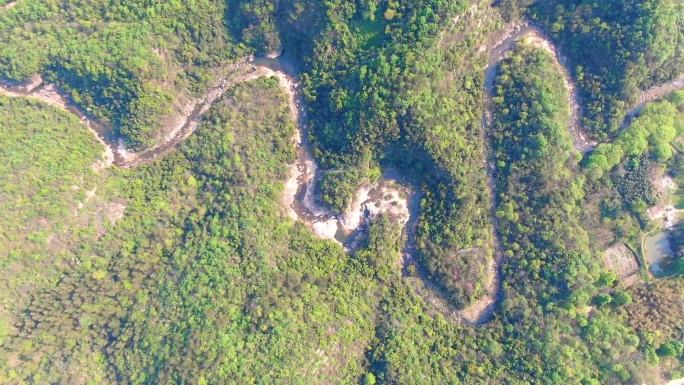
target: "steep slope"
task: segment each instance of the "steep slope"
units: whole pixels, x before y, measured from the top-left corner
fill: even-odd
[[[573,67],[573,77],[577,79],[585,109],[585,125],[590,128],[597,137],[602,139],[614,135],[622,122],[625,112],[640,98],[640,91],[681,76],[684,71],[684,4],[675,0],[586,2],[562,0],[562,1],[535,1],[529,11],[530,16],[544,27],[568,54]]]
[[[0,14],[0,39],[4,42],[0,50],[0,80],[22,81],[41,73],[47,81],[57,84],[79,106],[112,130],[114,137],[122,136],[130,148],[143,149],[165,134],[164,130],[185,110],[190,102],[210,86],[217,75],[216,66],[236,57],[237,49],[224,25],[225,5],[223,1],[207,1],[199,3],[164,3],[130,2],[114,5],[106,1],[42,1],[26,0]]]

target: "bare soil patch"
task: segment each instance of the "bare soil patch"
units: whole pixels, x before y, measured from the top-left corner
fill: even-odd
[[[8,10],[13,8],[17,5],[17,1],[13,1],[9,2],[0,7],[3,10]]]
[[[611,271],[617,274],[621,282],[625,286],[629,286],[639,280],[639,267],[636,255],[623,243],[617,243],[604,251],[603,260],[606,267]]]

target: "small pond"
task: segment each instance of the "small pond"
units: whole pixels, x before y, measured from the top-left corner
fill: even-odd
[[[674,256],[673,251],[672,251],[667,232],[663,231],[646,237],[644,241],[644,250],[646,262],[648,263],[649,269],[656,277],[663,273],[663,265]]]

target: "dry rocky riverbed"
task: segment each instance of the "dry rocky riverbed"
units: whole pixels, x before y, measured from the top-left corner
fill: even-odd
[[[278,57],[252,58],[233,64],[229,70],[203,97],[189,102],[170,123],[160,141],[149,149],[139,152],[132,152],[126,149],[121,141],[113,142],[107,139],[107,130],[66,99],[53,85],[45,84],[38,75],[23,84],[0,83],[0,93],[10,96],[34,98],[75,114],[97,138],[106,150],[101,160],[92,166],[97,170],[114,165],[122,167],[135,167],[163,156],[193,133],[204,113],[233,85],[263,77],[277,77],[282,88],[287,92],[289,105],[298,127],[292,139],[298,149],[296,162],[291,166],[282,201],[290,218],[306,223],[318,236],[334,240],[350,248],[358,246],[358,235],[369,221],[381,213],[386,213],[407,232],[409,241],[402,258],[406,262],[412,260],[413,248],[411,242],[415,228],[419,199],[411,189],[389,176],[377,182],[365,184],[357,191],[351,205],[342,213],[336,213],[323,206],[314,191],[318,170],[307,141],[306,119],[299,95],[293,60],[285,55]],[[569,125],[576,151],[589,151],[596,144],[588,139],[580,125],[580,103],[564,59],[543,32],[536,27],[526,23],[510,26],[501,37],[490,45],[490,60],[485,70],[485,91],[488,101],[483,120],[483,132],[487,133],[491,118],[490,101],[497,63],[505,57],[520,39],[525,38],[534,44],[550,51],[563,74],[568,88],[572,113]],[[487,288],[487,295],[469,307],[459,311],[449,309],[448,313],[453,314],[459,319],[475,324],[482,323],[491,317],[500,287],[500,267],[502,256],[497,236],[494,191],[494,171],[491,150],[488,150],[485,162],[489,172],[488,185],[492,199],[493,237],[497,255],[487,269],[491,278]],[[666,84],[643,92],[640,102],[630,111],[631,115],[649,101],[660,98],[666,93],[684,86],[684,76]],[[438,308],[448,307],[447,303]]]
[[[396,179],[386,178],[379,182],[365,184],[358,189],[351,203],[343,213],[335,213],[320,203],[315,193],[316,179],[319,173],[307,140],[306,119],[299,93],[292,66],[287,59],[280,61],[276,58],[263,58],[256,61],[264,71],[264,76],[276,76],[282,88],[287,92],[289,105],[298,127],[292,139],[297,149],[297,158],[295,163],[290,166],[289,176],[285,183],[283,202],[290,217],[308,224],[318,236],[336,241],[352,249],[358,246],[357,235],[362,226],[381,213],[386,213],[404,228],[414,210],[410,209],[412,192],[409,188],[400,184]]]
[[[575,85],[566,67],[566,60],[560,54],[551,41],[540,29],[528,23],[509,25],[500,37],[491,44],[489,49],[490,59],[485,70],[485,80],[486,108],[482,121],[483,134],[488,137],[491,125],[492,104],[491,100],[494,81],[498,64],[503,59],[507,57],[518,42],[524,40],[540,48],[545,49],[552,53],[555,64],[563,75],[568,92],[568,102],[571,107],[571,117],[568,123],[575,150],[582,153],[589,151],[597,144],[589,140],[584,130],[580,124],[580,116],[581,110]],[[500,290],[501,280],[500,267],[504,255],[498,237],[498,225],[495,213],[496,209],[495,188],[495,162],[490,143],[484,160],[488,173],[488,180],[487,184],[491,201],[490,213],[492,220],[492,236],[495,252],[495,256],[492,262],[487,268],[490,279],[486,289],[487,294],[470,306],[458,312],[457,316],[473,324],[480,324],[491,318]]]
[[[54,85],[45,83],[40,76],[35,76],[25,83],[17,84],[6,82],[0,84],[0,93],[13,97],[26,97],[36,99],[76,115],[95,136],[105,149],[102,159],[92,166],[97,171],[115,164],[121,167],[135,167],[157,159],[173,149],[194,132],[203,114],[233,85],[263,77],[277,77],[280,84],[287,94],[290,108],[299,126],[293,139],[297,147],[298,156],[296,163],[291,166],[290,175],[285,184],[284,204],[288,207],[288,213],[291,218],[307,223],[317,235],[344,243],[350,235],[356,234],[361,226],[380,213],[386,213],[403,226],[409,219],[409,203],[412,192],[406,187],[390,179],[364,185],[358,190],[352,203],[343,214],[334,213],[318,203],[314,190],[317,168],[307,143],[305,135],[305,119],[303,115],[292,63],[289,57],[252,59],[232,64],[228,76],[222,77],[202,98],[189,102],[164,130],[165,134],[157,144],[141,152],[133,152],[125,148],[122,140],[112,141],[107,137],[108,129],[100,125],[64,97]],[[351,240],[348,246],[356,246]]]

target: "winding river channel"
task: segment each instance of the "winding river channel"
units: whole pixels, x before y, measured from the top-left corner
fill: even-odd
[[[9,96],[36,99],[74,114],[96,137],[105,149],[102,159],[92,166],[97,170],[115,165],[125,168],[136,167],[155,160],[172,150],[194,132],[202,117],[210,108],[232,86],[262,77],[276,77],[288,97],[289,105],[298,126],[292,139],[297,148],[297,160],[290,168],[289,176],[285,184],[283,203],[292,219],[306,223],[318,236],[334,240],[350,248],[355,248],[364,227],[370,219],[384,212],[403,227],[410,220],[415,221],[415,208],[417,204],[415,195],[397,175],[390,172],[379,182],[365,184],[357,192],[350,206],[342,213],[333,212],[322,205],[314,192],[315,180],[319,173],[307,140],[306,120],[297,82],[295,60],[286,54],[276,58],[251,58],[231,65],[226,76],[221,78],[202,98],[190,102],[166,129],[163,138],[155,145],[141,152],[133,152],[125,148],[121,140],[113,137],[111,130],[98,123],[79,108],[70,102],[54,85],[46,83],[38,75],[22,84],[6,82],[0,83],[0,93]]]
[[[469,307],[461,311],[460,315],[467,321],[477,324],[484,322],[490,318],[497,300],[501,293],[501,266],[503,254],[498,236],[498,225],[495,213],[497,207],[495,188],[495,161],[491,145],[490,131],[492,120],[492,94],[498,63],[507,56],[519,40],[524,39],[536,46],[547,50],[552,53],[555,64],[562,74],[568,91],[568,102],[571,108],[571,114],[568,128],[572,137],[574,149],[583,154],[592,151],[598,143],[592,140],[581,125],[581,105],[579,96],[573,79],[568,68],[567,58],[561,54],[548,36],[539,28],[529,23],[524,23],[511,25],[493,45],[490,49],[490,58],[485,71],[485,92],[486,102],[482,120],[483,132],[487,139],[486,167],[488,168],[488,187],[491,199],[490,213],[493,225],[493,235],[495,254],[494,265],[491,270],[493,278],[488,289],[488,295]],[[684,88],[684,73],[670,81],[644,90],[640,93],[637,101],[626,112],[623,127],[628,125],[632,118],[638,115],[645,105],[662,98],[674,91]]]
[[[580,124],[580,116],[581,110],[576,88],[567,68],[566,59],[560,54],[546,34],[537,27],[528,23],[522,23],[509,26],[490,46],[489,50],[490,54],[488,62],[484,72],[485,96],[485,106],[482,119],[482,131],[486,148],[484,160],[488,176],[487,185],[490,197],[490,215],[492,223],[492,237],[495,256],[491,264],[488,268],[490,279],[487,289],[487,294],[470,306],[454,314],[470,324],[482,324],[492,317],[496,303],[501,295],[501,264],[503,260],[503,252],[498,235],[498,222],[495,214],[497,205],[495,183],[496,164],[491,146],[492,102],[492,92],[499,62],[506,57],[520,40],[524,39],[529,43],[546,50],[552,54],[555,65],[563,76],[568,92],[568,102],[571,107],[571,115],[568,124],[568,128],[572,136],[574,149],[579,152],[586,153],[595,147],[596,143],[589,140]]]
[[[290,108],[298,127],[293,138],[297,151],[297,157],[295,163],[291,165],[283,196],[283,204],[287,209],[288,214],[292,219],[301,221],[310,226],[315,233],[321,237],[334,240],[344,245],[349,249],[355,248],[366,224],[373,218],[382,213],[388,215],[403,228],[408,222],[415,223],[417,203],[416,195],[395,173],[387,172],[380,181],[363,185],[356,193],[351,203],[343,213],[336,213],[321,204],[315,191],[316,180],[319,175],[317,165],[312,155],[307,136],[307,120],[297,80],[295,60],[286,54],[275,58],[262,57],[251,60],[251,65],[264,71],[266,76],[273,76],[277,77],[283,89],[287,92]]]
[[[402,227],[408,240],[403,255],[404,264],[412,260],[414,235],[417,221],[420,198],[397,173],[388,170],[381,180],[361,186],[348,208],[342,213],[333,212],[321,204],[315,190],[316,178],[320,175],[307,138],[307,121],[297,80],[296,61],[286,54],[275,58],[250,58],[233,64],[226,70],[228,74],[215,83],[204,96],[189,103],[168,126],[157,144],[141,152],[127,150],[120,139],[112,137],[112,131],[97,122],[67,99],[54,85],[47,84],[38,75],[23,84],[0,82],[0,94],[37,99],[72,113],[92,132],[105,149],[102,159],[92,166],[96,171],[115,165],[126,168],[136,167],[161,157],[194,132],[204,114],[231,86],[262,77],[276,77],[287,95],[290,108],[297,124],[297,129],[292,139],[297,149],[296,162],[290,166],[282,201],[288,216],[307,225],[320,237],[334,240],[351,250],[357,247],[366,226],[377,215],[384,213]],[[491,96],[497,65],[511,50],[520,39],[526,38],[533,44],[549,50],[566,81],[572,113],[568,124],[576,151],[584,153],[591,150],[597,143],[590,141],[580,124],[580,102],[565,59],[540,29],[527,23],[511,26],[489,45],[490,58],[484,72],[486,102],[482,122],[483,134],[489,144],[489,129],[491,122]],[[495,212],[496,206],[494,161],[491,146],[487,145],[484,162],[488,172],[488,187],[491,198],[492,237],[496,251],[494,260],[488,268],[491,277],[486,296],[467,308],[457,311],[441,305],[439,310],[467,323],[480,324],[491,318],[500,291],[502,252],[499,241]],[[670,82],[642,92],[639,102],[630,111],[628,116],[634,116],[642,106],[676,89],[684,88],[684,75]]]

